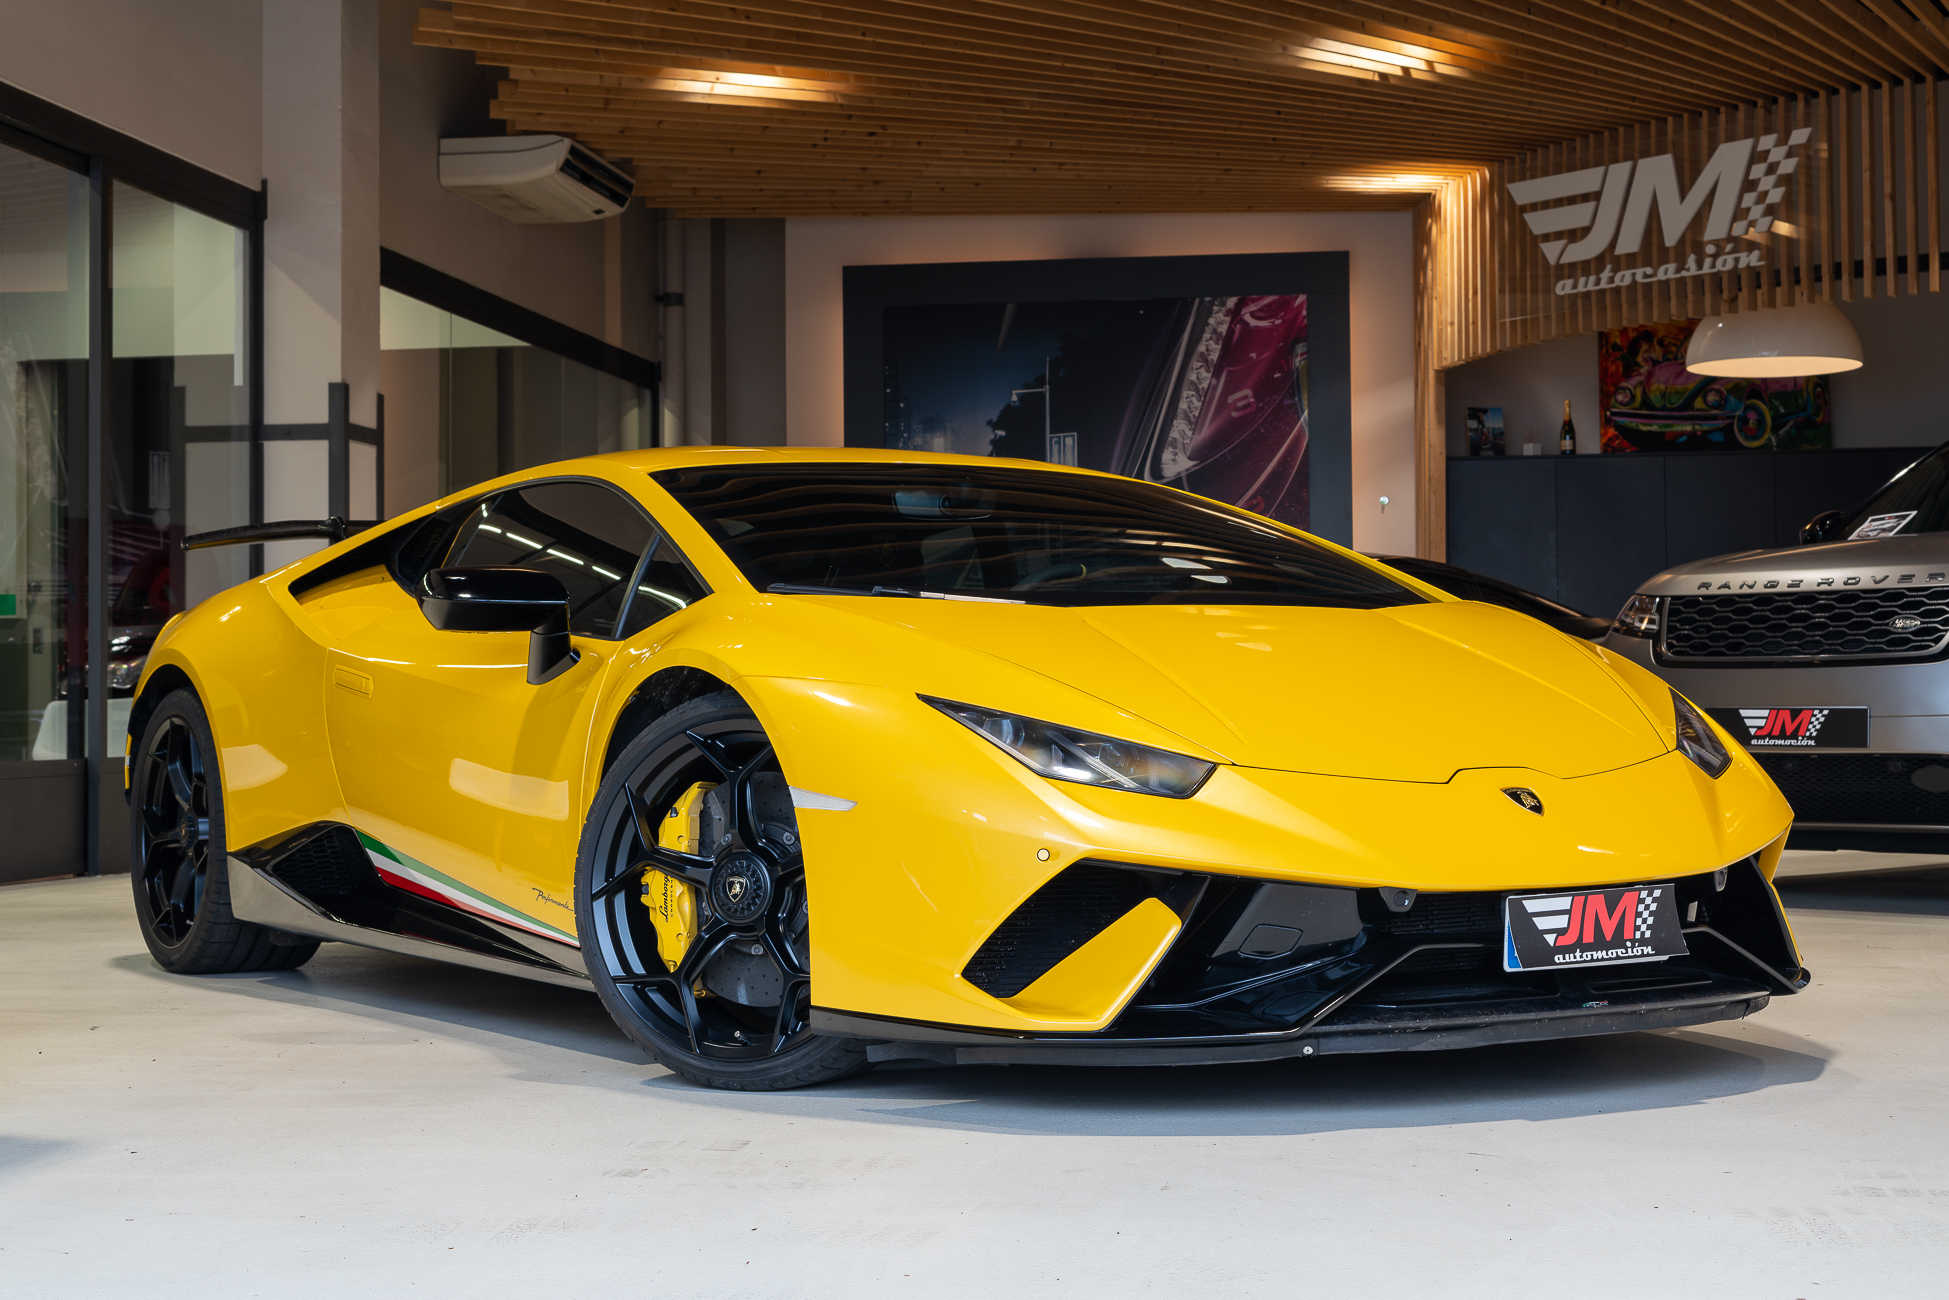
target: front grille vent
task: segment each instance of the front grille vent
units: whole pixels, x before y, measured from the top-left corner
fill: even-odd
[[[1419,893],[1408,912],[1375,915],[1368,928],[1377,933],[1416,937],[1455,934],[1474,936],[1486,931],[1498,931],[1502,928],[1501,909],[1504,894],[1489,892]]]
[[[1753,755],[1790,802],[1797,823],[1852,823],[1930,826],[1949,825],[1949,755],[1921,754],[1757,754]]]
[[[1133,870],[1084,861],[1063,870],[1037,890],[991,934],[961,973],[971,984],[998,999],[1011,998],[1155,892],[1154,877]]]
[[[282,881],[305,896],[318,899],[346,897],[376,877],[370,860],[356,834],[342,825],[313,836],[280,856],[270,865],[270,871]]]
[[[1415,952],[1388,971],[1389,976],[1396,976],[1465,971],[1479,971],[1489,968],[1493,951],[1485,947],[1471,948],[1436,948]]]
[[[1949,637],[1949,587],[1832,589],[1783,592],[1752,592],[1707,596],[1669,597],[1664,621],[1663,652],[1671,660],[1801,660],[1843,658],[1917,658],[1938,652]]]

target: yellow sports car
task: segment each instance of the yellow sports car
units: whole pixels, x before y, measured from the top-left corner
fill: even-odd
[[[130,783],[136,913],[157,962],[180,973],[290,968],[333,939],[594,989],[624,1030],[670,1070],[712,1086],[753,1089],[811,1084],[903,1056],[949,1062],[1192,1063],[1490,1043],[1696,1024],[1745,1016],[1807,981],[1771,880],[1792,816],[1770,780],[1698,710],[1635,664],[1504,608],[1456,600],[1384,565],[1260,517],[1165,487],[1076,469],[968,457],[859,451],[703,448],[619,453],[513,474],[348,536],[344,523],[266,525],[188,539],[187,546],[326,532],[344,539],[300,562],[226,591],[170,622],[150,654],[130,719]]]

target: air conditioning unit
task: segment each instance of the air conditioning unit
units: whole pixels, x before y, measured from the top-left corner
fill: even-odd
[[[510,221],[527,224],[590,221],[622,213],[633,189],[633,178],[570,139],[555,135],[521,135],[440,140],[439,176],[441,185]]]

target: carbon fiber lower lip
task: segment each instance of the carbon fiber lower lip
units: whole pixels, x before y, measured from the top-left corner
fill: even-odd
[[[1094,1066],[1170,1066],[1239,1063],[1324,1055],[1382,1052],[1447,1050],[1603,1034],[1669,1029],[1740,1019],[1764,1008],[1771,998],[1766,992],[1750,986],[1740,990],[1605,1009],[1557,1008],[1542,1012],[1485,1016],[1443,1024],[1368,1025],[1251,1042],[1105,1042],[1089,1045],[1009,1039],[981,1041],[979,1035],[963,1034],[955,1041],[892,1040],[875,1043],[867,1048],[870,1060],[922,1059],[945,1064],[1032,1064]],[[853,1037],[885,1035],[889,1022],[814,1009],[811,1022],[815,1031]]]

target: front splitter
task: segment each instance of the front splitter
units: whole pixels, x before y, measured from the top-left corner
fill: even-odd
[[[810,1024],[817,1033],[867,1040],[868,1060],[922,1059],[947,1064],[1035,1064],[1093,1066],[1172,1066],[1238,1063],[1352,1053],[1437,1051],[1594,1035],[1666,1030],[1743,1018],[1764,1008],[1771,998],[1765,991],[1751,990],[1736,994],[1663,1001],[1638,1007],[1501,1014],[1468,1021],[1400,1026],[1368,1025],[1343,1029],[1322,1028],[1294,1036],[1272,1035],[1242,1041],[1038,1040],[912,1024],[813,1008]]]

